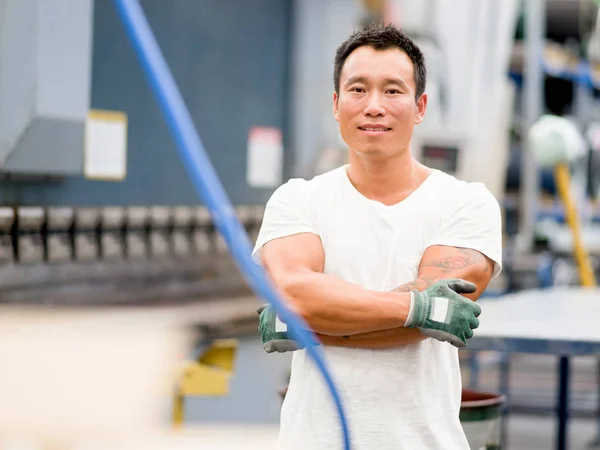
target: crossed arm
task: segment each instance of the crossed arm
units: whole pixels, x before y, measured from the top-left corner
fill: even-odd
[[[322,343],[328,345],[376,349],[391,348],[418,342],[427,338],[416,329],[403,327],[408,314],[411,290],[423,291],[440,279],[459,278],[473,282],[477,287],[477,292],[466,296],[475,301],[487,287],[493,273],[493,262],[476,250],[444,246],[431,246],[423,254],[416,280],[398,287],[390,292],[380,292],[366,289],[336,277],[323,273],[325,257],[323,248],[319,237],[309,232],[272,240],[263,247],[263,262],[265,269],[292,309],[301,316],[317,334]]]

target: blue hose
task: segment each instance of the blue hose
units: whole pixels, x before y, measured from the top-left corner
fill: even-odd
[[[319,347],[314,344],[314,340],[305,321],[287,309],[270,284],[263,270],[251,260],[251,244],[244,229],[237,219],[233,208],[208,157],[181,95],[153,34],[138,0],[114,0],[118,13],[140,61],[178,149],[184,165],[199,196],[208,208],[217,229],[221,233],[246,280],[257,294],[272,304],[283,321],[289,326],[297,340],[304,346],[322,373],[337,408],[342,429],[345,450],[350,450],[350,440],[348,427],[340,396],[336,388]]]

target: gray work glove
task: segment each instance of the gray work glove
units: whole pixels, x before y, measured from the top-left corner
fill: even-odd
[[[269,353],[277,352],[282,353],[290,351],[294,351],[303,348],[300,344],[293,339],[287,330],[287,326],[279,320],[274,308],[269,304],[264,304],[259,307],[257,311],[259,315],[259,328],[264,350]]]
[[[411,291],[411,306],[408,319],[405,324],[406,327],[417,327],[424,334],[440,341],[448,342],[459,348],[465,347],[467,340],[473,337],[473,330],[479,326],[478,318],[482,309],[473,301],[459,294],[473,294],[477,289],[474,284],[460,279],[450,279],[439,281],[427,289],[421,292]]]

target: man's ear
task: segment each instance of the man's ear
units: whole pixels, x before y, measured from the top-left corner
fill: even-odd
[[[339,122],[339,112],[338,103],[339,97],[337,93],[337,92],[334,91],[333,96],[333,110],[335,119]]]
[[[427,93],[423,93],[417,101],[417,113],[415,117],[415,124],[420,124],[424,119],[424,117],[426,110],[428,98]]]

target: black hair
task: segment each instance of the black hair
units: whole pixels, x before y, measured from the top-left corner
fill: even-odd
[[[424,93],[426,85],[426,70],[424,57],[420,49],[413,41],[394,25],[384,25],[376,23],[368,26],[354,33],[344,42],[338,47],[335,58],[334,69],[334,84],[335,92],[339,94],[341,72],[346,60],[353,51],[360,47],[369,46],[377,50],[386,50],[392,48],[397,48],[404,52],[409,57],[413,64],[414,68],[413,75],[416,88],[416,101]]]

